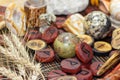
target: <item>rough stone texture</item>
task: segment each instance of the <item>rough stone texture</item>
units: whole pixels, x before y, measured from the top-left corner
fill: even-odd
[[[85,10],[89,3],[89,0],[46,0],[47,2],[47,10],[50,14],[52,11],[53,13],[58,15],[63,14],[69,14],[77,12],[81,12],[81,11]]]

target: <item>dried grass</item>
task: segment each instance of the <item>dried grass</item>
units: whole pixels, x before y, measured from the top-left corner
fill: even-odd
[[[5,67],[0,67],[0,73],[2,73],[2,75],[6,76],[11,79],[14,80],[23,80],[23,78],[15,73],[15,72],[10,69],[6,69]]]
[[[35,80],[37,79],[38,75],[41,75],[42,79],[43,80],[45,80],[45,78],[43,74],[42,75],[41,64],[39,63],[35,63],[34,64],[34,59],[32,59],[33,61],[31,61],[31,59],[29,55],[29,54],[26,50],[26,48],[22,45],[22,41],[21,43],[20,40],[16,35],[11,33],[12,34],[8,37],[7,35],[3,34],[3,37],[5,42],[7,46],[7,47],[0,46],[0,53],[4,55],[5,57],[11,61],[16,65],[17,65],[19,72],[20,75],[24,78],[25,78],[25,79],[24,80]],[[25,73],[27,72],[26,70],[30,71],[29,72],[29,74]],[[12,75],[10,75],[11,77],[12,80]],[[3,69],[5,68],[1,68],[1,70]],[[6,71],[8,70],[6,69],[5,69]],[[26,79],[26,78],[26,76],[28,78]],[[18,80],[20,79],[15,79]]]

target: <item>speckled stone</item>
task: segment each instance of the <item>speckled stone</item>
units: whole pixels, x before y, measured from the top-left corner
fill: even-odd
[[[106,37],[109,30],[111,26],[111,22],[109,18],[108,19],[108,15],[107,17],[103,12],[99,11],[94,11],[90,13],[85,17],[88,27],[87,25],[86,30],[87,34],[91,35],[92,36],[96,39],[101,39]]]

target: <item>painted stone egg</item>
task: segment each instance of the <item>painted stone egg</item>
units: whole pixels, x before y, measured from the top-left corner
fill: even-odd
[[[68,58],[76,56],[75,55],[75,47],[78,42],[79,44],[79,38],[75,37],[77,36],[71,33],[65,32],[61,34],[56,38],[56,41],[55,39],[53,46],[54,44],[54,49],[55,51],[58,55],[59,56],[62,58]]]
[[[99,11],[94,11],[90,13],[85,17],[87,23],[86,32],[86,33],[90,35],[96,39],[101,39],[106,37],[109,30],[111,26],[111,22],[109,18],[108,19],[108,15],[107,17],[103,12]]]

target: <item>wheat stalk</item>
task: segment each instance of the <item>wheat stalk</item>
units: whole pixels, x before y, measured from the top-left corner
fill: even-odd
[[[31,66],[34,64],[30,63],[28,63],[30,62],[24,59],[25,58],[16,57],[16,55],[12,54],[8,49],[1,46],[0,45],[0,50],[1,54],[3,54],[9,59],[16,63],[23,65],[26,67],[33,68],[35,66]]]
[[[25,66],[27,68],[29,68],[29,70],[37,72],[35,73],[38,74],[38,73],[41,74],[41,75],[43,79],[44,80],[45,80],[45,79],[40,69],[40,65],[38,69],[37,65],[34,64],[29,62],[30,61],[27,61],[23,58],[18,58],[13,55],[7,50],[1,46],[0,47],[0,52],[2,53],[8,58],[18,64]]]
[[[23,78],[22,77],[18,75],[14,72],[9,69],[7,69],[4,67],[0,67],[0,73],[2,73],[2,75],[6,76],[11,79],[14,80],[23,80]]]
[[[20,55],[20,56],[24,57],[24,59],[30,60],[30,58],[27,51],[26,51],[24,46],[23,45],[20,41],[20,40],[15,34],[11,34],[12,40],[14,43],[16,47],[16,48],[18,51]],[[19,49],[20,49],[20,50],[19,51]]]
[[[18,64],[17,67],[19,75],[21,75],[23,78],[24,80],[26,76],[27,77],[25,69],[26,68]]]
[[[15,45],[18,50],[20,54],[21,52],[21,54],[24,58],[25,59],[31,60],[30,59],[30,58],[27,51],[26,52],[25,48],[20,41],[20,40],[15,34],[11,34],[12,40],[15,44]],[[41,74],[41,69],[41,64],[40,63],[38,64],[34,64],[36,69],[37,69],[37,72],[39,73],[43,76],[41,77],[44,77],[43,74]],[[33,74],[35,73],[34,71]],[[36,73],[35,75],[37,75]],[[19,49],[20,49],[20,50],[19,51]],[[34,62],[34,59],[33,60]],[[35,78],[34,77],[34,79],[35,79]],[[33,80],[33,79],[32,78],[32,80]]]
[[[4,55],[9,59],[13,61],[14,64],[15,62],[17,66],[18,64],[23,66],[23,67],[27,68],[31,71],[31,75],[35,75],[36,73],[36,75],[40,74],[43,80],[45,80],[45,78],[43,74],[42,73],[41,69],[39,68],[41,68],[40,63],[38,67],[38,64],[34,64],[34,63],[30,61],[30,58],[27,51],[26,52],[25,48],[20,41],[16,35],[12,34],[11,35],[12,39],[11,40],[8,36],[4,35],[3,34],[4,40],[5,41],[7,46],[9,47],[7,48],[3,48],[5,47],[0,46],[0,52]],[[32,80],[32,78],[30,79],[26,79],[28,80]]]

